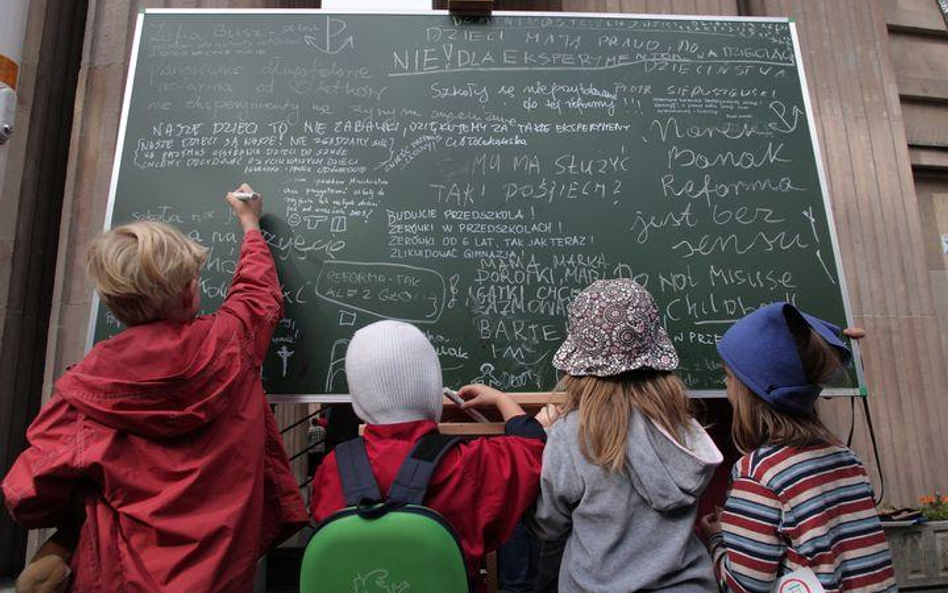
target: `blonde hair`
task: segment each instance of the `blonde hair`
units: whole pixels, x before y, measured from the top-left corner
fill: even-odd
[[[207,256],[208,250],[167,224],[151,221],[141,221],[116,227],[93,240],[86,254],[86,272],[103,302],[120,321],[130,326],[137,325],[166,318],[175,307],[190,281],[196,278]]]
[[[838,441],[819,418],[816,410],[806,414],[796,415],[784,413],[772,407],[732,374],[729,378],[733,417],[731,427],[732,440],[741,452],[748,453],[764,445],[795,447],[804,447]],[[810,327],[806,332],[794,336],[802,365],[809,381],[821,385],[826,383],[838,370],[842,362],[838,353]]]
[[[690,405],[683,382],[673,372],[642,369],[610,377],[580,376],[568,375],[561,380],[559,389],[565,390],[567,397],[561,413],[565,415],[573,411],[579,413],[579,439],[581,452],[589,462],[600,466],[612,473],[620,473],[625,466],[628,431],[631,415],[635,412],[641,413],[662,428],[678,442],[683,443],[684,434],[691,420]]]

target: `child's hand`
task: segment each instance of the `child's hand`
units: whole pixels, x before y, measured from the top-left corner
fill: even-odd
[[[558,407],[554,404],[550,403],[543,407],[535,416],[536,420],[542,425],[544,429],[548,429],[558,420],[560,412]]]
[[[16,593],[61,593],[66,590],[71,572],[69,567],[63,558],[57,555],[49,555],[37,559],[28,564],[16,581],[15,588]]]
[[[854,340],[859,340],[867,336],[867,332],[863,328],[855,327],[850,327],[844,329],[842,333],[846,336]]]
[[[504,399],[510,399],[508,395],[498,390],[483,384],[471,384],[463,387],[458,391],[458,395],[465,400],[461,406],[462,409],[467,409],[472,407],[497,406],[500,401]]]
[[[522,415],[525,413],[521,406],[508,395],[498,390],[488,386],[480,384],[471,384],[460,389],[458,393],[462,398],[466,400],[461,406],[462,409],[480,406],[495,406],[502,416],[505,422],[516,416]]]
[[[722,529],[720,521],[720,510],[716,509],[715,511],[702,517],[699,522],[699,528],[705,540],[709,540],[711,536],[720,533]]]
[[[254,198],[247,200],[242,200],[237,197],[236,193],[247,194],[254,194],[255,192],[249,184],[243,183],[233,192],[227,194],[226,198],[244,230],[259,229],[259,221],[262,210],[262,198]]]

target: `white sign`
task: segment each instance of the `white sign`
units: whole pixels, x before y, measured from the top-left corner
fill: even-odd
[[[809,567],[805,567],[785,575],[778,579],[771,593],[825,593],[824,589],[818,580],[814,572]]]

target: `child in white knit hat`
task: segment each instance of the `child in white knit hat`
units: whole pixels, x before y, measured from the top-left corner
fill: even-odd
[[[538,492],[541,459],[546,435],[541,425],[508,396],[494,389],[481,385],[464,387],[461,392],[468,400],[464,407],[492,405],[501,413],[506,423],[504,436],[474,439],[450,450],[440,462],[430,482],[424,504],[440,513],[457,533],[470,571],[474,570],[485,554],[494,550],[509,537],[519,518],[532,504]],[[443,387],[440,363],[433,347],[421,331],[407,323],[387,320],[374,323],[357,331],[349,344],[346,359],[346,374],[355,412],[366,424],[363,437],[373,473],[383,494],[389,490],[398,470],[416,442],[427,434],[437,431],[443,405]],[[331,452],[320,466],[313,482],[311,510],[315,521],[321,521],[346,506],[335,455]]]

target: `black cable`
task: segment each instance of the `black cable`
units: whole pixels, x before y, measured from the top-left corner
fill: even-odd
[[[871,444],[875,461],[879,476],[880,490],[875,502],[877,507],[882,501],[885,490],[885,480],[878,447],[871,416],[870,408],[868,404],[868,397],[864,396],[855,396],[850,398],[851,406],[851,424],[849,434],[846,442],[846,446],[851,448],[854,435],[855,425],[855,417],[856,413],[855,402],[856,397],[862,399]]]
[[[846,442],[847,448],[852,448],[852,442],[854,437],[856,408],[855,407],[855,397],[850,397],[851,409],[851,422],[848,436]]]
[[[870,410],[867,397],[863,396],[862,400],[871,442],[880,481],[880,491],[875,503],[878,507],[883,498],[885,490],[885,481],[876,438],[872,422]]]

